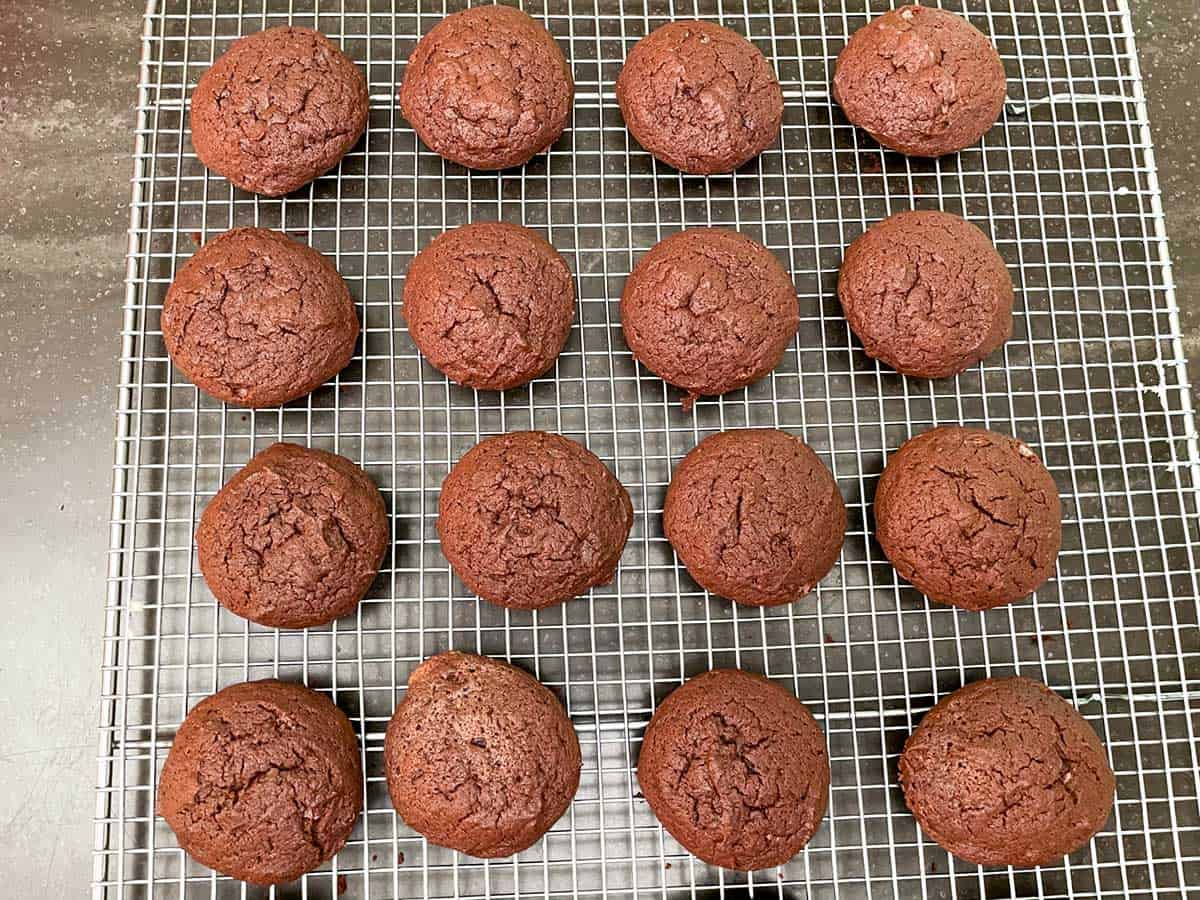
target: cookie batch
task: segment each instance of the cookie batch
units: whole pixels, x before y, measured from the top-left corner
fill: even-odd
[[[196,705],[179,728],[159,780],[157,808],[190,856],[220,872],[257,885],[288,882],[328,861],[345,843],[363,806],[360,749],[348,718],[323,696],[298,685],[266,680],[230,686]],[[510,856],[536,844],[572,804],[582,768],[579,740],[558,697],[529,674],[500,660],[448,651],[415,668],[386,731],[384,770],[391,799],[402,821],[434,843],[482,858]],[[905,801],[924,832],[956,857],[985,866],[1044,866],[1085,845],[1109,818],[1116,784],[1100,739],[1076,710],[1040,683],[1011,677],[968,684],[936,704],[905,743],[897,771]],[[803,849],[824,821],[832,780],[825,736],[809,709],[783,686],[747,671],[716,670],[693,677],[658,704],[642,740],[636,775],[647,806],[681,846],[711,865],[748,872],[782,865]],[[893,568],[932,602],[977,612],[1025,599],[1053,576],[1063,534],[1056,484],[1033,449],[1012,437],[976,428],[940,427],[914,437],[890,455],[874,496],[874,534]],[[218,603],[266,628],[303,629],[352,615],[376,578],[392,539],[384,498],[361,467],[332,453],[279,442],[258,454],[208,503],[195,536],[201,573]],[[590,449],[557,434],[519,431],[482,440],[453,466],[442,485],[436,523],[442,551],[453,571],[479,598],[512,610],[540,610],[612,581],[635,518],[629,492]],[[360,329],[349,289],[328,258],[274,230],[242,227],[207,241],[177,273],[162,307],[162,335],[173,364],[203,392],[235,407],[274,408],[331,381],[352,358]],[[778,429],[739,429],[707,436],[674,468],[661,523],[682,568],[711,595],[751,607],[801,603],[838,564],[848,521],[836,478],[801,438]],[[637,261],[620,297],[621,328],[633,358],[682,393],[682,408],[767,377],[795,340],[801,314],[791,276],[771,250],[728,228],[687,228],[662,240]],[[516,388],[551,372],[575,321],[575,279],[563,258],[538,232],[512,223],[476,222],[441,234],[413,258],[403,286],[402,317],[423,358],[453,382],[484,392]],[[836,291],[849,326],[868,355],[908,378],[952,378],[998,351],[1013,333],[1013,280],[985,232],[948,212],[904,211],[872,226],[846,249]],[[273,198],[294,191],[335,167],[365,132],[369,98],[364,74],[334,43],[312,29],[278,27],[236,40],[199,81],[191,102],[191,136],[198,159],[241,189]],[[484,5],[447,16],[416,44],[399,87],[399,107],[423,144],[452,163],[483,171],[521,166],[559,140],[570,119],[574,87],[569,63],[551,33],[520,9]],[[631,48],[614,87],[630,135],[661,163],[695,176],[731,173],[779,140],[785,97],[769,59],[745,37],[709,21],[679,19],[650,32]],[[1002,113],[1006,72],[992,42],[957,14],[908,4],[876,18],[852,36],[836,62],[831,93],[848,118],[887,149],[933,158],[976,144]]]

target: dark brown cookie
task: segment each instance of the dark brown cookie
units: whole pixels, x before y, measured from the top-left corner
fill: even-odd
[[[669,383],[687,391],[686,408],[700,395],[716,395],[747,385],[765,376],[777,365],[800,324],[795,289],[786,270],[768,249],[736,232],[717,228],[692,228],[674,234],[659,242],[640,260],[626,282],[620,305],[624,336],[636,359]]]
[[[223,606],[240,616],[269,627],[302,628],[324,624],[354,611],[376,576],[389,542],[389,523],[381,494],[368,475],[348,459],[328,452],[278,442],[259,453],[220,490],[204,511],[196,536],[200,568],[212,593]]]
[[[223,874],[255,884],[277,884],[292,881],[332,858],[346,843],[363,805],[363,784],[358,741],[347,717],[326,697],[298,684],[269,680],[235,684],[203,700],[183,719],[158,780],[157,809],[173,830],[181,847],[195,860]]]
[[[443,552],[462,582],[482,598],[513,609],[539,609],[574,597],[594,586],[611,582],[632,524],[632,505],[627,491],[596,456],[578,443],[558,435],[534,431],[509,433],[484,440],[467,452],[452,469],[442,484],[437,525]]]
[[[473,7],[445,17],[419,41],[408,61],[399,96],[403,114],[425,144],[445,158],[472,169],[494,170],[523,165],[533,156],[550,148],[563,132],[571,112],[574,89],[571,70],[555,40],[544,27],[519,9],[501,5]]]
[[[981,229],[956,216],[938,211],[907,211],[893,215],[873,226],[847,248],[840,273],[837,293],[850,326],[862,342],[866,353],[904,374],[924,378],[940,378],[958,374],[998,349],[1012,334],[1013,285],[1004,262]]]
[[[555,695],[526,672],[500,661],[466,653],[446,652],[426,660],[410,675],[406,693],[388,725],[385,743],[385,772],[393,804],[405,823],[434,843],[478,857],[493,858],[515,855],[538,841],[567,810],[578,788],[581,768],[580,746],[572,724]]]
[[[479,389],[504,390],[524,384],[550,370],[567,339],[575,311],[575,294],[571,273],[562,257],[546,240],[530,229],[502,221],[469,224],[439,235],[411,263],[404,286],[403,314],[414,342],[429,362],[455,382]]]
[[[909,440],[890,457],[880,479],[874,501],[877,539],[897,572],[931,600],[977,612],[1025,598],[1052,576],[1061,542],[1061,508],[1055,482],[1033,450],[1017,439],[980,429],[941,426]]]
[[[905,5],[880,16],[855,32],[837,59],[832,93],[850,121],[863,129],[884,146],[915,157],[938,157],[975,145],[999,118],[1006,96],[1006,69],[991,41],[966,20],[946,10],[928,6]]]
[[[833,568],[842,547],[847,518],[844,503],[833,476],[804,441],[776,429],[741,429],[715,434],[701,441],[683,460],[673,474],[666,496],[663,517],[664,532],[694,580],[713,593],[746,605],[763,606],[793,602],[808,593]]]
[[[830,787],[830,769],[825,736],[807,708],[786,689],[760,676],[737,670],[713,670],[688,680],[659,705],[646,730],[637,768],[638,782],[649,806],[669,833],[692,854],[713,865],[747,872],[784,864],[808,843],[824,818]]]
[[[201,162],[247,192],[278,197],[301,187],[335,167],[365,131],[368,117],[368,92],[366,80],[353,61],[323,35],[311,29],[281,26],[239,38],[203,75],[193,93],[191,105],[192,143]]]
[[[276,406],[304,396],[339,373],[351,359],[360,330],[355,308],[346,284],[331,263],[316,250],[293,241],[278,232],[257,228],[238,228],[210,240],[181,267],[167,293],[161,315],[162,337],[172,361],[193,384],[217,399],[243,408]]]
[[[663,25],[640,40],[629,53],[616,83],[616,96],[627,127],[638,142],[656,158],[684,172],[705,175],[733,172],[772,144],[779,136],[784,108],[782,92],[773,69],[756,46],[737,33],[708,21],[680,20]]]
[[[1099,737],[1077,710],[1039,682],[1013,677],[977,681],[945,697],[927,714],[905,744],[899,763],[899,778],[907,804],[924,832],[955,857],[980,865],[1029,867],[1049,865],[1085,845],[1104,825],[1114,804],[1115,780]]]

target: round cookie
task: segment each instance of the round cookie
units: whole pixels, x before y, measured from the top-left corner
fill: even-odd
[[[930,6],[906,5],[879,16],[854,33],[837,59],[832,92],[850,122],[864,129],[883,146],[910,156],[934,158],[975,145],[999,118],[1006,96],[1006,73],[998,52],[989,39],[967,21],[954,13]]]
[[[328,698],[298,684],[267,680],[235,684],[201,701],[184,719],[172,744],[159,780],[156,811],[168,822],[182,848],[198,862],[232,878],[262,885],[279,884],[295,880],[333,857],[345,845],[363,805],[363,782],[358,741],[347,717]]]
[[[942,699],[924,718],[906,742],[899,763],[899,779],[908,806],[924,832],[955,857],[980,865],[1029,867],[1052,864],[1086,844],[1104,825],[1114,804],[1115,780],[1099,737],[1077,710],[1042,684],[1025,678],[1011,677],[973,682]]]
[[[850,326],[870,355],[906,375],[927,378],[942,378],[958,374],[987,357],[1011,337],[1014,295],[1011,277],[1003,260],[981,229],[956,216],[938,211],[909,211],[893,215],[870,228],[847,248],[839,276],[838,296]]]
[[[491,602],[513,609],[539,609],[572,598],[612,579],[632,525],[632,505],[627,491],[595,455],[574,441],[555,434],[533,431],[509,433],[483,440],[464,455],[442,483],[437,526],[443,552],[455,572],[474,593]]]
[[[637,766],[638,781],[648,805],[668,832],[692,854],[712,865],[746,872],[783,865],[808,843],[824,818],[830,787],[830,767],[824,734],[807,708],[788,691],[765,678],[739,670],[713,670],[687,680],[658,706],[646,730]]]
[[[294,191],[335,167],[366,130],[368,115],[368,88],[362,72],[339,48],[320,33],[306,28],[280,26],[237,39],[201,78],[191,98],[192,143],[200,162],[248,192],[274,197]]]
[[[544,27],[519,9],[501,5],[473,7],[445,17],[419,41],[408,61],[399,96],[402,113],[425,144],[442,157],[472,169],[492,170],[520,166],[537,154],[549,149],[562,133],[570,116],[574,90],[571,70],[555,40]]]
[[[385,741],[385,771],[392,802],[404,822],[432,842],[476,857],[493,858],[515,855],[538,841],[567,810],[578,788],[581,768],[580,746],[572,724],[555,695],[528,673],[504,662],[466,653],[446,652],[426,660],[410,676],[407,689],[388,726]]]
[[[666,23],[638,41],[627,57],[616,83],[617,100],[628,129],[641,146],[658,159],[686,173],[705,175],[733,172],[775,142],[780,132],[784,107],[781,89],[771,65],[755,45],[739,34],[709,21],[682,20]]]
[[[351,359],[360,330],[355,308],[346,284],[331,263],[316,250],[293,241],[278,232],[257,228],[238,228],[208,241],[179,269],[167,293],[161,315],[162,337],[171,360],[193,384],[218,400],[240,407],[273,407],[304,396],[339,373]]]
[[[769,250],[737,232],[715,228],[691,228],[674,234],[657,243],[638,263],[626,282],[620,306],[624,336],[635,358],[666,381],[686,391],[685,409],[699,396],[719,394],[745,386],[767,375],[778,363],[799,327],[799,310],[794,287],[788,273]]]
[[[1033,450],[1017,439],[981,429],[941,426],[909,440],[889,458],[876,490],[874,505],[877,539],[896,571],[932,601],[980,612],[1026,597],[1052,576],[1061,542],[1061,508],[1055,482]]]
[[[206,582],[216,599],[233,613],[268,627],[303,628],[324,624],[354,611],[376,576],[389,542],[389,521],[379,490],[363,470],[343,456],[286,443],[277,443],[260,452],[222,488],[204,510],[196,535],[199,563]]]
[[[741,429],[710,435],[688,453],[673,474],[665,499],[663,522],[665,534],[693,578],[710,592],[746,605],[763,606],[793,602],[808,593],[833,568],[841,549],[848,517],[834,477],[804,441],[776,429]]]
[[[440,235],[412,261],[404,285],[403,314],[414,342],[429,362],[453,381],[476,389],[504,390],[524,384],[549,370],[566,342],[575,313],[575,293],[570,270],[555,249],[535,231],[503,221],[468,224]]]

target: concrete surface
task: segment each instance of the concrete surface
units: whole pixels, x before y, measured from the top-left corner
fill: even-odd
[[[0,346],[0,466],[0,594],[5,604],[0,653],[0,873],[26,897],[81,897],[91,877],[98,679],[119,329],[141,2],[118,0],[0,0]],[[1195,149],[1200,143],[1196,90],[1200,7],[1195,0],[1135,0],[1135,18],[1161,172],[1193,385],[1200,384],[1200,172]]]

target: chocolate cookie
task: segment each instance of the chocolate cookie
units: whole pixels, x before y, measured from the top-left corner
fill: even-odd
[[[955,857],[980,865],[1029,867],[1052,864],[1086,844],[1105,824],[1114,803],[1115,779],[1098,736],[1077,710],[1039,682],[1013,677],[977,681],[945,697],[927,714],[905,744],[899,763],[899,778],[907,804],[924,832]]]
[[[476,6],[445,17],[419,41],[408,61],[399,97],[403,114],[426,145],[443,157],[472,169],[494,170],[522,165],[535,155],[546,150],[560,137],[570,116],[574,90],[570,68],[550,32],[519,9],[501,5]]]
[[[363,782],[358,742],[348,719],[328,698],[298,684],[267,680],[235,684],[203,700],[187,715],[178,730],[159,779],[157,809],[174,832],[181,847],[198,862],[230,877],[266,886],[292,881],[332,858],[347,841],[363,805]]]
[[[700,395],[716,395],[747,385],[765,376],[777,365],[800,324],[795,290],[788,273],[769,250],[737,232],[714,228],[692,228],[674,234],[659,242],[640,260],[626,282],[620,305],[624,336],[635,358],[670,384],[686,390],[685,409]]]
[[[951,12],[929,6],[905,5],[880,16],[855,32],[837,59],[832,94],[849,119],[884,146],[910,156],[935,158],[976,144],[998,119],[1006,97],[1006,70],[992,42],[967,21]]]
[[[656,158],[684,172],[704,175],[733,172],[772,144],[779,136],[784,108],[782,92],[773,69],[756,46],[737,33],[707,21],[683,20],[666,23],[640,40],[630,52],[616,83],[616,96],[627,127],[638,142]]]
[[[434,843],[478,857],[493,858],[515,855],[538,841],[567,810],[578,788],[581,768],[580,745],[570,721],[555,695],[525,671],[496,660],[465,653],[445,652],[427,660],[410,675],[407,690],[388,725],[385,743],[385,771],[392,802],[405,823]]]
[[[575,294],[571,274],[564,260],[550,244],[532,230],[502,221],[469,224],[442,234],[415,257],[408,271],[403,293],[403,314],[414,342],[429,362],[457,383],[480,389],[504,390],[524,384],[550,370],[567,339],[575,311]]]
[[[958,217],[941,211],[911,211],[898,213],[876,224],[851,244],[843,259],[837,293],[850,326],[862,342],[866,353],[904,374],[924,378],[941,378],[958,374],[998,349],[1012,334],[1013,285],[1004,262],[981,229]]]
[[[380,492],[365,471],[342,456],[285,443],[276,443],[254,456],[215,496],[203,513],[196,535],[200,568],[212,593],[223,606],[240,616],[268,627],[303,628],[324,624],[354,611],[374,580],[389,542],[389,522]]]
[[[793,602],[808,593],[833,567],[841,550],[847,521],[845,505],[832,475],[805,442],[776,429],[741,429],[714,434],[700,442],[682,461],[672,476],[662,516],[665,534],[693,578],[710,592],[746,605],[763,606]]]
[[[932,600],[978,612],[1026,597],[1052,576],[1061,541],[1061,508],[1055,482],[1033,450],[1017,439],[980,429],[941,426],[911,439],[890,457],[879,481],[874,503],[877,539],[897,572]]]
[[[637,766],[638,781],[647,803],[669,833],[690,852],[709,864],[748,872],[783,865],[808,843],[824,817],[830,786],[830,767],[824,734],[807,708],[786,689],[760,676],[737,670],[713,670],[688,680],[659,705],[646,730]]]
[[[293,241],[278,232],[257,228],[238,228],[210,240],[181,267],[167,293],[161,315],[162,337],[172,361],[192,383],[218,400],[241,407],[275,406],[305,396],[340,372],[351,359],[360,330],[355,308],[346,284],[331,263],[316,250]]]
[[[336,166],[366,130],[368,115],[368,92],[366,80],[353,61],[323,35],[311,29],[280,26],[237,39],[201,78],[192,96],[191,111],[192,144],[200,161],[246,191],[273,197],[284,195],[305,185]]]
[[[443,552],[462,582],[482,598],[512,609],[539,609],[577,596],[590,588],[611,581],[632,524],[632,505],[627,491],[595,455],[581,445],[558,435],[534,431],[510,433],[486,439],[467,452],[452,469],[442,484],[437,525]]]

